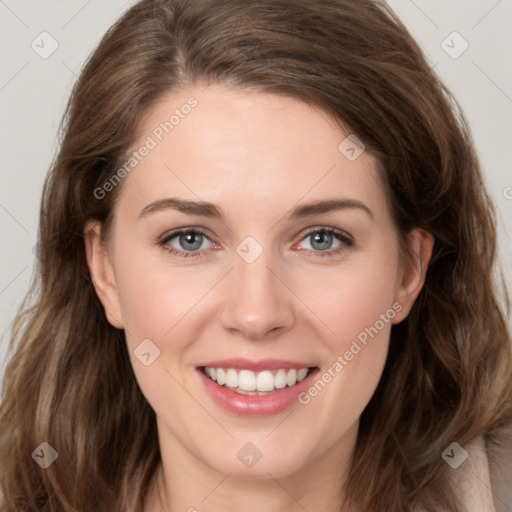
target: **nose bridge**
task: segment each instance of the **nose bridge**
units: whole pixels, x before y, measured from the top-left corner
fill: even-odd
[[[237,331],[247,337],[254,338],[262,337],[272,331],[284,330],[290,327],[294,320],[293,306],[291,302],[290,294],[278,276],[274,267],[278,267],[274,252],[271,247],[264,247],[253,237],[247,237],[237,247],[234,256],[234,269],[231,273],[229,296],[224,305],[222,321],[225,328],[232,331]]]

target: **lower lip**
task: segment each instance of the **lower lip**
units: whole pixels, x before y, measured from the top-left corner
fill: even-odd
[[[298,400],[298,395],[309,387],[311,381],[319,369],[315,368],[302,381],[291,387],[286,387],[266,395],[246,395],[234,392],[227,388],[219,385],[205,375],[201,369],[197,369],[208,393],[219,406],[231,413],[241,416],[268,416],[276,414],[286,409]]]

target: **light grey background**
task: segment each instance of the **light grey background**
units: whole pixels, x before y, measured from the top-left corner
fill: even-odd
[[[106,30],[134,0],[0,0],[0,39],[1,43],[0,92],[1,121],[0,126],[1,181],[0,192],[0,228],[1,232],[0,277],[0,377],[5,364],[9,325],[15,314],[16,308],[29,285],[34,259],[33,247],[36,243],[38,212],[42,183],[56,149],[58,125],[73,83],[86,59]],[[392,6],[424,50],[432,65],[458,99],[471,125],[487,183],[495,201],[499,224],[500,258],[508,286],[512,288],[512,67],[511,29],[512,23],[512,0],[389,0]],[[51,55],[47,55],[56,43],[57,48]],[[459,56],[466,45],[470,46]]]

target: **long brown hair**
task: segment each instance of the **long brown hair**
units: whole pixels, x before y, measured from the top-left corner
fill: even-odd
[[[83,230],[86,219],[98,219],[107,228],[121,184],[100,198],[94,191],[115,174],[135,139],[137,123],[161,95],[189,84],[222,82],[243,88],[292,96],[322,109],[358,136],[378,159],[394,218],[402,238],[415,226],[434,234],[435,244],[424,287],[407,319],[393,327],[385,370],[374,396],[362,414],[357,444],[346,487],[348,503],[367,512],[408,511],[420,506],[429,511],[461,509],[440,453],[454,440],[462,445],[484,435],[491,454],[496,453],[512,425],[512,364],[508,333],[493,277],[496,248],[493,207],[484,186],[469,130],[458,105],[430,68],[418,46],[391,10],[379,0],[144,0],[133,7],[108,31],[78,78],[63,118],[61,145],[45,183],[40,213],[38,265],[31,290],[13,324],[10,359],[4,375],[0,416],[0,479],[5,512],[34,511],[91,512],[101,510],[139,512],[160,463],[155,415],[139,389],[130,364],[123,332],[110,325],[95,293],[86,262]],[[32,460],[31,453],[44,441],[58,451],[58,459],[45,470]]]

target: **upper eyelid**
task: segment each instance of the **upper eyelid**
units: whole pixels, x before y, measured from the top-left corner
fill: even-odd
[[[293,238],[300,237],[299,242],[304,240],[308,236],[315,232],[325,231],[332,232],[348,239],[352,242],[354,237],[348,232],[339,228],[322,225],[318,225],[308,228],[306,228],[298,232]],[[214,237],[209,236],[209,230],[205,228],[193,227],[186,227],[182,228],[177,228],[170,232],[165,234],[159,239],[161,243],[165,243],[179,235],[185,233],[199,233],[205,236],[213,243],[218,244]]]
[[[298,237],[300,233],[304,233],[304,236],[307,236],[313,232],[318,232],[322,231],[333,232],[333,233],[341,235],[352,240],[353,236],[348,232],[342,229],[328,226],[324,226],[320,225],[312,228],[308,228],[304,231],[299,232]]]
[[[204,228],[188,227],[178,228],[165,233],[158,239],[161,241],[165,241],[174,238],[174,237],[184,233],[199,233],[204,235],[210,238],[209,234],[211,232]]]

